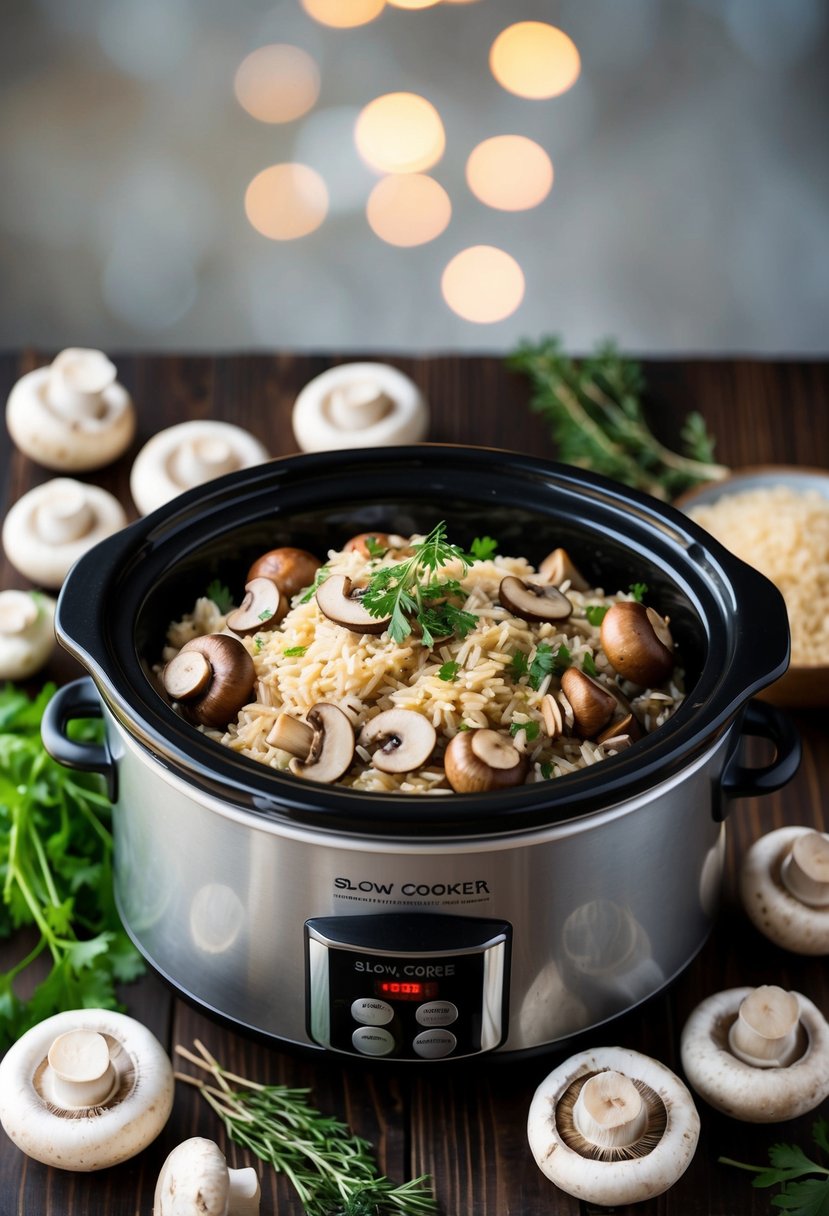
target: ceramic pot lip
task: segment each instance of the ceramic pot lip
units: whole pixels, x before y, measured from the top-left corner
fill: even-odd
[[[91,673],[101,697],[119,724],[145,749],[199,789],[255,813],[291,819],[335,832],[475,836],[542,826],[605,809],[657,785],[689,765],[732,723],[750,697],[785,671],[789,654],[787,617],[782,597],[770,582],[722,548],[710,536],[673,507],[597,475],[525,455],[486,448],[425,444],[390,449],[358,450],[287,457],[229,475],[184,494],[91,550],[72,568],[59,598],[56,625],[59,640]],[[315,784],[269,769],[210,740],[175,714],[149,681],[147,660],[136,643],[136,621],[153,587],[188,554],[265,516],[277,520],[331,504],[397,499],[448,506],[453,499],[488,514],[511,507],[544,519],[567,520],[595,538],[605,538],[666,573],[666,579],[689,603],[705,641],[705,658],[692,694],[669,722],[635,748],[566,777],[481,795],[388,795]]]

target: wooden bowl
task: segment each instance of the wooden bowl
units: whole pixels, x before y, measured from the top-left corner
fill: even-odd
[[[798,492],[815,490],[829,500],[829,470],[799,466],[765,465],[740,468],[723,480],[702,485],[685,492],[675,501],[675,505],[687,513],[692,507],[712,504],[724,496],[749,490],[782,485]],[[785,675],[758,695],[762,699],[777,705],[792,708],[815,708],[829,706],[829,665],[791,665]]]

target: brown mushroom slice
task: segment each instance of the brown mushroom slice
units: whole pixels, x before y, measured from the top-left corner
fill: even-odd
[[[258,578],[267,578],[276,584],[284,596],[289,600],[300,591],[313,584],[316,574],[322,563],[311,553],[302,549],[286,546],[273,549],[263,554],[252,563],[247,575],[248,581]]]
[[[552,584],[530,582],[514,576],[507,576],[501,580],[499,588],[499,599],[502,606],[517,617],[532,622],[561,621],[566,619],[571,615],[573,608],[571,601]]]
[[[641,736],[641,731],[638,721],[632,711],[612,722],[596,738],[596,743],[603,744],[620,736],[626,736],[630,742],[637,741]]]
[[[517,750],[508,736],[487,728],[458,733],[449,743],[444,759],[446,775],[454,791],[462,793],[474,793],[516,786],[524,782],[529,766],[528,758]]]
[[[162,674],[162,682],[167,693],[174,699],[183,703],[186,716],[203,725],[218,727],[225,727],[249,700],[255,683],[255,671],[252,659],[239,639],[228,634],[210,634],[190,640],[165,668]]]
[[[573,589],[583,592],[590,589],[590,585],[571,560],[566,550],[562,548],[557,548],[548,555],[541,563],[539,567],[539,574],[548,582],[558,586],[567,580]]]
[[[351,579],[343,575],[332,575],[321,584],[315,593],[317,604],[321,612],[336,624],[358,634],[382,634],[390,623],[391,617],[379,618],[371,615],[360,600],[366,589],[353,587]]]
[[[228,615],[226,621],[227,627],[235,633],[244,636],[271,630],[281,621],[288,611],[288,602],[276,583],[267,577],[258,577],[250,580],[245,587],[246,594],[240,606]]]
[[[427,763],[435,747],[437,738],[434,726],[421,714],[413,710],[393,709],[380,713],[363,727],[359,739],[361,745],[371,750],[372,746],[379,744],[372,756],[372,767],[386,773],[405,773],[417,770]]]
[[[379,549],[385,552],[393,547],[390,535],[383,532],[364,532],[349,539],[343,548],[347,552],[355,551],[361,556],[367,559],[378,556],[377,551],[373,555],[369,548],[368,542],[373,540],[375,550]]]
[[[595,738],[610,721],[617,708],[616,698],[602,685],[579,669],[571,667],[564,672],[561,678],[561,687],[573,711],[575,731],[583,739]]]
[[[292,774],[319,783],[333,783],[343,776],[351,764],[355,748],[354,730],[348,716],[335,705],[323,702],[313,706],[307,715],[307,724],[282,713],[267,737],[267,742],[293,755],[289,767]]]
[[[635,601],[623,601],[613,605],[602,620],[600,636],[602,647],[613,668],[625,678],[642,687],[654,687],[667,680],[674,668],[673,640],[666,621],[655,610]]]

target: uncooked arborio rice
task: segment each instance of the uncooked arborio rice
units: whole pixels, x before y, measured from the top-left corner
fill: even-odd
[[[319,611],[314,597],[304,604],[300,592],[278,629],[242,639],[256,667],[255,701],[243,708],[225,732],[206,729],[205,733],[235,751],[279,770],[286,770],[291,756],[267,743],[267,736],[281,711],[302,718],[318,701],[334,704],[346,713],[357,730],[378,713],[393,708],[413,709],[427,717],[437,729],[438,746],[428,765],[415,773],[390,775],[372,768],[368,751],[358,746],[354,764],[340,783],[366,791],[451,794],[441,761],[447,742],[462,728],[488,727],[505,732],[514,724],[538,723],[538,735],[530,742],[519,728],[514,744],[532,758],[527,782],[540,781],[574,772],[615,753],[612,745],[581,740],[572,734],[573,715],[555,675],[547,675],[536,690],[531,687],[528,674],[515,675],[512,658],[520,651],[531,665],[539,643],[568,647],[572,664],[581,668],[587,655],[592,656],[602,683],[614,683],[629,697],[647,731],[657,728],[674,712],[684,696],[680,669],[660,689],[644,690],[619,680],[600,648],[599,627],[591,625],[583,613],[587,605],[609,605],[632,597],[624,592],[606,596],[601,588],[581,593],[561,584],[575,607],[572,616],[558,627],[552,623],[531,624],[510,614],[498,601],[498,587],[504,575],[531,576],[536,571],[524,558],[500,557],[474,562],[464,576],[459,562],[445,566],[444,577],[458,578],[468,595],[464,608],[478,616],[477,626],[463,639],[455,638],[429,650],[412,635],[400,645],[383,635],[359,635],[333,623]],[[225,619],[209,600],[199,599],[193,613],[170,627],[163,657],[167,663],[191,636],[221,630]],[[325,562],[330,572],[349,575],[358,586],[371,572],[393,560],[391,556],[371,564],[357,552],[331,551]],[[565,725],[565,733],[553,743],[546,732],[540,704],[548,691],[558,697]],[[442,680],[437,673],[447,663],[459,664],[453,679]]]
[[[816,491],[799,492],[782,485],[722,495],[714,504],[702,504],[688,510],[689,515],[737,556],[761,572],[777,585],[785,599],[792,636],[792,664],[817,665],[829,663],[829,500]]]

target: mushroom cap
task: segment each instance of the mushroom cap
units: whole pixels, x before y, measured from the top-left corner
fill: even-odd
[[[683,1068],[690,1084],[710,1105],[730,1116],[751,1123],[767,1123],[793,1119],[815,1108],[829,1096],[829,1027],[818,1008],[802,994],[794,994],[800,1003],[800,1024],[805,1032],[806,1046],[802,1056],[784,1068],[760,1068],[744,1062],[733,1055],[728,1046],[728,1034],[743,1002],[755,990],[749,987],[726,990],[712,995],[698,1005],[686,1022],[681,1035],[681,1055]]]
[[[739,880],[740,895],[745,911],[757,929],[778,946],[801,955],[829,955],[829,906],[817,907],[804,903],[788,890],[781,878],[782,866],[797,839],[811,834],[812,828],[793,826],[772,831],[756,841],[747,852],[742,863]]]
[[[256,675],[252,658],[241,641],[234,636],[222,633],[205,635],[193,639],[182,647],[179,655],[195,652],[202,654],[212,669],[202,691],[183,702],[186,715],[205,725],[220,727],[226,726],[249,700],[254,686]]]
[[[175,425],[159,432],[148,441],[137,455],[130,474],[130,491],[140,514],[146,515],[188,489],[230,472],[263,463],[270,458],[263,444],[248,432],[235,425],[215,420],[194,420]]]
[[[516,576],[508,575],[501,580],[498,591],[500,603],[505,609],[521,619],[532,622],[559,621],[567,619],[572,613],[572,602],[553,584],[520,579]]]
[[[671,636],[664,619],[652,609],[634,600],[614,603],[604,617],[600,629],[601,644],[608,659],[616,671],[625,678],[642,687],[651,687],[663,683],[670,675],[675,665]]]
[[[616,711],[618,703],[615,697],[600,683],[578,668],[570,667],[561,676],[561,687],[573,711],[576,732],[583,738],[592,738],[599,734],[610,721]]]
[[[77,392],[88,392],[93,380],[86,384],[81,365],[94,359],[98,366],[105,358],[101,352],[74,348],[61,352],[52,365],[36,369],[23,376],[11,390],[6,409],[6,419],[9,432],[17,447],[35,462],[50,469],[68,472],[86,471],[103,467],[118,458],[131,443],[135,430],[135,414],[130,396],[123,386],[113,380],[96,391],[96,409],[74,415],[63,410],[53,402],[50,390],[54,376],[62,374],[75,382]],[[97,385],[104,382],[96,375]]]
[[[37,486],[21,497],[9,510],[2,528],[2,543],[9,561],[33,582],[51,589],[59,588],[71,566],[90,548],[126,525],[126,514],[114,496],[97,486],[66,478],[57,478]]]
[[[284,596],[290,600],[300,591],[312,585],[317,571],[322,564],[314,555],[305,550],[287,546],[283,546],[268,551],[257,558],[252,564],[247,575],[248,581],[261,577],[268,578],[276,584]]]
[[[437,738],[435,728],[423,714],[413,710],[395,708],[380,713],[363,726],[359,739],[361,745],[368,748],[376,746],[371,762],[374,768],[387,773],[406,773],[418,769],[427,763],[436,744]]]
[[[288,601],[275,582],[267,577],[254,577],[247,582],[245,588],[246,593],[241,605],[230,613],[226,619],[226,627],[235,633],[244,636],[273,630],[286,614],[288,609]]]
[[[293,408],[292,423],[298,446],[305,451],[336,450],[359,447],[376,447],[420,442],[428,431],[428,407],[422,393],[412,380],[397,369],[382,363],[362,362],[342,364],[331,368],[308,382],[298,395]],[[377,394],[384,395],[390,405],[387,411],[366,425],[356,425],[350,429],[337,424],[336,415],[332,415],[331,404],[333,395],[350,386],[363,386],[367,384],[375,386]]]
[[[58,1013],[27,1031],[9,1050],[0,1064],[0,1122],[11,1140],[27,1155],[45,1164],[72,1171],[86,1172],[106,1168],[133,1157],[158,1137],[172,1110],[174,1082],[171,1063],[157,1039],[139,1022],[115,1011],[92,1008]],[[111,1061],[118,1076],[118,1086],[112,1098],[104,1105],[66,1112],[47,1105],[43,1090],[49,1067],[44,1065],[51,1045],[58,1036],[78,1028],[103,1035],[109,1043]]]
[[[291,759],[289,767],[292,773],[305,779],[323,783],[334,783],[346,772],[352,761],[355,748],[354,729],[347,715],[336,705],[318,702],[307,714],[307,723],[315,730],[310,753],[304,762],[296,758]]]
[[[334,623],[358,634],[382,634],[387,628],[391,619],[372,616],[362,603],[358,595],[354,594],[351,581],[346,575],[330,575],[317,589],[315,596],[319,610]]]
[[[0,592],[0,680],[18,680],[27,679],[38,671],[48,660],[56,645],[54,629],[55,602],[51,597],[35,592],[8,590]]]
[[[464,793],[475,793],[515,786],[524,783],[529,765],[528,757],[517,750],[509,736],[487,728],[479,729],[458,732],[450,741],[445,752],[444,762],[447,779],[455,792]]]
[[[686,1170],[694,1154],[699,1136],[700,1121],[691,1094],[681,1080],[661,1063],[640,1053],[620,1047],[601,1047],[571,1057],[548,1075],[537,1089],[531,1103],[528,1119],[528,1139],[536,1162],[543,1173],[565,1192],[587,1202],[613,1206],[641,1201],[661,1194],[672,1186]],[[647,1087],[664,1108],[665,1128],[657,1144],[643,1156],[620,1160],[604,1160],[583,1156],[568,1144],[561,1134],[559,1103],[573,1084],[605,1070],[615,1071]]]

